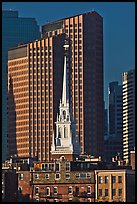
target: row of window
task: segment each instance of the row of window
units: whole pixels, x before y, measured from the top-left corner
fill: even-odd
[[[122,188],[120,188],[119,190],[118,188],[118,192],[117,195],[120,196],[122,195]],[[103,190],[101,189],[98,190],[98,195],[101,196],[103,195]],[[109,195],[109,190],[107,189],[105,189],[104,195],[107,196]],[[116,189],[112,189],[112,196],[115,196],[116,194]]]
[[[76,179],[86,179],[91,178],[91,174],[89,173],[78,173],[80,174],[76,174]],[[57,173],[55,175],[55,179],[60,179],[61,178],[61,174]],[[66,179],[70,179],[70,174],[66,173],[65,177]],[[37,179],[39,179],[39,174],[34,174],[34,178]],[[45,174],[45,179],[49,179],[49,174]],[[69,170],[70,168],[68,163],[68,167],[66,164],[66,170]],[[54,166],[51,167],[53,168],[47,169],[53,171],[54,170]],[[58,166],[58,170],[59,172],[59,168]],[[46,167],[45,170],[47,170]]]
[[[8,62],[9,67],[10,66],[18,64],[27,63],[29,61],[26,59],[22,59],[24,60],[13,61],[15,62]]]
[[[45,192],[45,193],[47,196],[51,194],[50,193],[52,187],[46,187]],[[70,186],[68,188],[68,194],[73,194],[73,188],[74,187]],[[58,193],[58,187],[53,187],[53,193],[56,194]],[[87,186],[87,193],[90,194],[91,194],[91,186]],[[35,187],[35,194],[39,194],[39,187]],[[79,192],[79,187],[78,190]],[[82,186],[81,188],[83,188]]]
[[[104,179],[103,176],[99,176],[98,181],[98,183],[103,183],[103,178],[104,180],[104,183],[108,183],[109,181],[109,177],[107,176],[104,177]],[[116,176],[112,176],[112,183],[116,183]],[[118,183],[122,183],[122,176],[118,176]]]

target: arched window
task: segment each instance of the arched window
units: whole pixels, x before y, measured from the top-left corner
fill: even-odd
[[[63,119],[66,119],[66,111],[64,109],[63,114]]]

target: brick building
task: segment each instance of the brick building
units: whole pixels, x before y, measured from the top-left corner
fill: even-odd
[[[94,180],[94,169],[95,169],[97,165],[94,165],[90,162],[70,161],[72,162],[65,160],[57,160],[59,161],[47,162],[35,162],[34,164],[34,168],[32,168],[30,172],[31,176],[31,182],[32,192],[31,199],[34,200],[41,201],[45,201],[47,200],[51,202],[64,201],[62,202],[75,201],[82,201],[80,202],[94,201],[94,191],[95,187]]]
[[[96,197],[96,201],[103,201],[110,202],[114,201],[118,202],[135,202],[135,173],[133,170],[123,169],[112,169],[110,170],[95,170],[95,183],[96,183],[95,187]]]

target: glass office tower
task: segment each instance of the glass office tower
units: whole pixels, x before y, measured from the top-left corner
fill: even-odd
[[[7,105],[6,107],[7,99],[7,67],[8,53],[8,49],[16,46],[20,44],[24,43],[40,38],[40,34],[39,27],[35,19],[36,18],[29,18],[19,17],[18,15],[18,11],[4,10],[2,12],[2,160],[6,160],[7,144]]]

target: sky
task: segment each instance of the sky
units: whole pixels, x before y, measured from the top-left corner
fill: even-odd
[[[19,13],[19,17],[30,17],[35,18],[39,26],[46,24],[49,21],[54,21],[71,16],[80,14],[94,10],[98,12],[103,18],[103,22],[104,28],[103,26],[104,38],[104,98],[106,107],[107,107],[108,95],[108,88],[109,82],[115,81],[119,81],[119,84],[122,84],[122,72],[130,70],[135,68],[135,2],[2,2],[2,10],[17,10]]]

